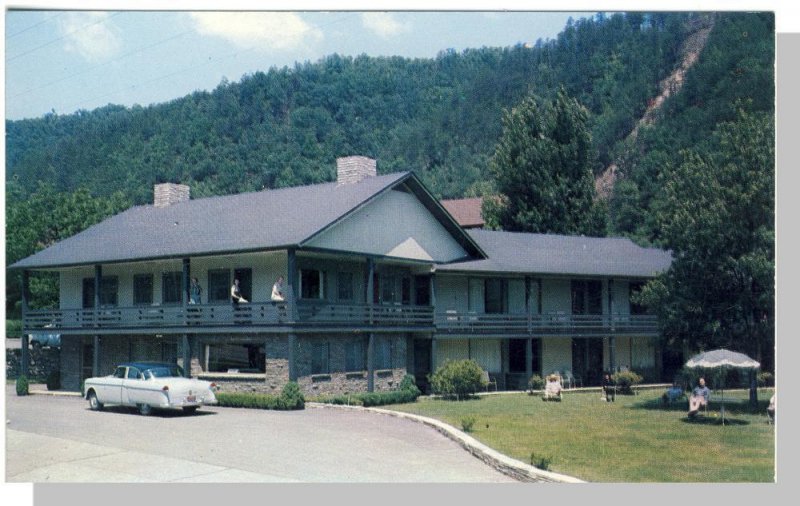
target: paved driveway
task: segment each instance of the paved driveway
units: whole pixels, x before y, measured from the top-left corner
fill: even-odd
[[[6,481],[11,482],[394,482],[509,482],[513,480],[491,468],[433,429],[411,421],[369,412],[316,408],[287,412],[208,407],[191,416],[170,412],[144,417],[126,409],[109,408],[101,412],[90,412],[87,403],[78,397],[16,396],[11,385],[6,389]]]

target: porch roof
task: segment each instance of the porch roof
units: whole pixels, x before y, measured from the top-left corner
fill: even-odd
[[[403,184],[409,186],[444,226],[466,249],[479,258],[484,256],[472,238],[463,232],[454,221],[428,193],[412,173],[402,172],[388,175],[368,177],[356,183],[344,184],[328,183],[190,200],[158,208],[151,205],[135,206],[11,265],[12,269],[41,269],[93,264],[272,250],[299,247],[322,231],[340,221],[385,192]]]
[[[437,271],[450,272],[564,275],[637,277],[653,277],[669,268],[672,258],[671,253],[655,248],[642,248],[626,238],[603,238],[479,230],[467,231],[487,254],[488,258],[437,266]]]

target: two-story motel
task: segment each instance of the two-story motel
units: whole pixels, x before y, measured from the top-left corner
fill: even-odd
[[[191,200],[187,185],[156,184],[154,205],[135,206],[10,266],[23,272],[23,333],[60,333],[62,387],[77,391],[85,377],[110,373],[115,363],[132,360],[164,360],[178,362],[190,375],[212,379],[231,388],[273,392],[294,380],[309,394],[388,390],[410,372],[424,388],[427,375],[449,359],[474,358],[504,389],[524,388],[530,375],[569,370],[585,385],[599,384],[602,371],[620,368],[658,369],[657,320],[629,300],[642,283],[668,268],[672,259],[666,251],[639,247],[627,239],[578,237],[463,229],[411,172],[377,176],[375,161],[361,156],[337,159],[337,182]],[[59,273],[60,308],[49,310],[28,308],[30,275],[40,270]],[[285,302],[271,302],[271,289],[278,276],[285,278]],[[203,293],[199,304],[189,304],[189,279],[197,277]],[[237,278],[247,303],[231,304],[230,286]]]

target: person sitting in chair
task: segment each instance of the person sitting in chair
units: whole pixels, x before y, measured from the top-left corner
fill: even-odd
[[[547,377],[547,381],[542,399],[545,400],[561,400],[561,394],[562,388],[559,377],[551,374]]]
[[[710,390],[706,387],[704,378],[700,377],[698,386],[695,387],[689,400],[689,408],[688,417],[694,417],[697,413],[702,406],[707,406],[710,394]]]

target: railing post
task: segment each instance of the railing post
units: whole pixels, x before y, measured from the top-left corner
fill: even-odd
[[[297,377],[296,358],[296,354],[295,352],[297,339],[295,333],[289,333],[288,336],[288,354],[287,352],[289,381],[296,381]]]
[[[374,288],[374,278],[375,268],[374,261],[371,257],[367,257],[367,267],[366,269],[367,273],[365,301],[367,308],[367,323],[372,326],[373,322]]]
[[[374,384],[375,362],[374,358],[375,348],[375,335],[372,331],[369,335],[367,351],[368,385],[367,384],[368,392],[374,392]]]

